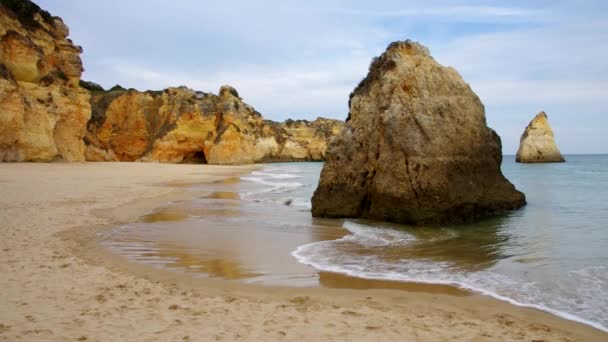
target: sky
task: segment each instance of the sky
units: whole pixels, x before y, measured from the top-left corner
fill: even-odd
[[[608,1],[602,0],[425,1],[381,0],[317,1],[143,0],[84,1],[80,0],[37,0],[40,6],[63,19],[70,29],[70,39],[83,47],[84,79],[99,83],[107,88],[117,84],[142,90],[184,85],[197,90],[216,93],[222,84],[233,85],[245,101],[271,120],[328,118],[345,119],[348,112],[348,95],[366,74],[372,58],[382,53],[391,41],[412,39],[428,47],[436,60],[443,65],[455,67],[485,104],[488,125],[498,131],[503,143],[503,154],[515,154],[525,125],[542,109],[547,112],[559,146],[563,153],[608,153],[608,118],[605,114],[608,100]]]

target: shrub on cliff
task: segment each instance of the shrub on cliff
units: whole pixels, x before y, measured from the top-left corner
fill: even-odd
[[[92,92],[105,92],[105,89],[100,85],[94,82],[87,81],[83,80],[80,80],[79,83],[80,87],[81,87],[88,90]]]
[[[114,91],[126,91],[128,90],[123,87],[117,84],[117,85],[114,86],[108,90],[109,92]]]
[[[42,10],[39,6],[32,2],[28,0],[0,0],[0,4],[8,9],[14,13],[21,24],[28,27],[37,28],[41,26],[35,19],[35,14],[39,14],[46,22],[52,23],[52,17],[48,11]]]

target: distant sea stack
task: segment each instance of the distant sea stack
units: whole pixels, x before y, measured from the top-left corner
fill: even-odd
[[[79,80],[83,70],[80,55],[82,49],[67,38],[69,32],[67,27],[60,18],[51,16],[29,0],[1,0],[0,5],[0,161],[50,161],[56,159],[71,161],[84,161],[85,147],[83,140],[86,124],[90,116],[89,92],[79,87]]]
[[[343,121],[319,118],[311,122],[303,120],[279,123],[264,119],[255,109],[242,101],[236,89],[230,86],[222,86],[217,95],[193,90],[185,87],[169,88],[162,91],[147,91],[127,90],[118,86],[106,91],[97,84],[87,82],[82,85],[91,91],[92,116],[88,124],[85,138],[86,148],[86,159],[90,161],[153,161],[174,163],[243,164],[259,162],[294,161],[318,161],[324,159],[329,140],[341,130]]]
[[[520,145],[516,157],[516,162],[525,163],[540,163],[565,162],[564,158],[560,152],[555,142],[553,132],[549,124],[546,112],[540,112],[528,125],[524,131],[520,139]]]
[[[503,175],[500,168],[502,158],[500,137],[486,123],[484,108],[480,100],[454,68],[441,66],[432,57],[426,47],[408,40],[391,43],[383,54],[372,61],[367,77],[355,88],[349,99],[349,115],[342,133],[330,144],[318,186],[312,199],[312,215],[318,217],[337,217],[365,218],[411,224],[435,224],[464,222],[522,207],[526,204],[524,194],[518,191]]]

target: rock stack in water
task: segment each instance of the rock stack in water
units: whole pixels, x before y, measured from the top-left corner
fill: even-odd
[[[516,162],[529,163],[566,162],[561,154],[555,142],[553,132],[549,124],[547,116],[545,112],[540,112],[528,125],[522,135],[520,141],[520,145],[516,157]]]
[[[90,116],[89,92],[79,87],[79,80],[83,70],[80,55],[82,49],[71,42],[67,37],[69,32],[67,27],[60,18],[52,16],[28,0],[8,0],[0,2],[0,161],[48,161],[56,159],[62,159],[70,161],[84,161],[85,147],[83,141],[87,121]]]
[[[483,104],[454,68],[441,66],[430,55],[428,49],[410,40],[392,43],[383,54],[372,61],[367,77],[358,85],[350,96],[349,105],[350,112],[343,130],[330,144],[318,186],[312,199],[312,215],[318,217],[335,217],[365,218],[411,224],[431,224],[463,222],[522,207],[526,203],[524,194],[518,191],[503,175],[500,168],[502,160],[500,137],[493,130],[487,127]]]

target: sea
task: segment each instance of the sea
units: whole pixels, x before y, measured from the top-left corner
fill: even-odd
[[[171,203],[148,214],[139,221],[100,233],[102,245],[130,260],[196,277],[212,277],[251,283],[294,286],[338,286],[330,280],[342,276],[339,287],[344,287],[358,279],[448,285],[491,296],[513,304],[543,310],[608,332],[608,155],[566,155],[566,163],[538,164],[516,164],[513,156],[504,156],[502,172],[518,189],[526,194],[528,205],[520,210],[472,224],[419,227],[355,219],[332,220],[312,218],[310,199],[316,187],[323,163],[265,163],[260,169],[243,176],[212,184],[193,184],[188,189],[201,195],[193,200]]]

